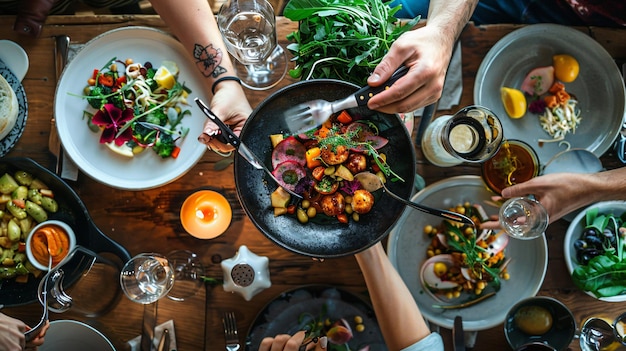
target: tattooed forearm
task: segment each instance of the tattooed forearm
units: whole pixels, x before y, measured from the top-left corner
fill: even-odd
[[[196,64],[198,68],[202,73],[206,77],[212,76],[213,78],[217,77],[221,74],[226,72],[226,69],[221,66],[220,65],[223,55],[221,49],[217,48],[214,48],[212,44],[210,44],[204,47],[199,44],[195,44],[194,51],[193,55],[196,60]]]

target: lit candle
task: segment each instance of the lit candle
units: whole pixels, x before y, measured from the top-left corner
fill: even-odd
[[[209,190],[202,190],[194,193],[186,199],[181,208],[180,214],[181,222],[185,230],[190,234],[195,237],[203,239],[209,239],[214,238],[222,234],[229,227],[232,217],[232,210],[228,201],[222,194]]]

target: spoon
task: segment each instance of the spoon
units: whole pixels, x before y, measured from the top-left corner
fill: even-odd
[[[385,185],[381,178],[370,172],[362,172],[355,175],[354,178],[360,182],[364,189],[370,192],[374,192],[382,188],[389,195],[396,200],[425,213],[437,216],[454,221],[470,225],[475,228],[474,222],[469,217],[450,211],[433,208],[410,201],[402,198],[389,190]]]

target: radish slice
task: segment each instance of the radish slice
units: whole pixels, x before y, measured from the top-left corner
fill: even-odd
[[[304,166],[294,161],[286,161],[277,165],[277,166],[272,173],[277,179],[282,187],[289,190],[294,191],[296,186],[300,180],[306,176],[306,171]]]
[[[280,164],[286,161],[293,161],[303,166],[306,164],[306,158],[305,156],[306,150],[305,146],[294,137],[293,136],[285,139],[278,143],[274,149],[272,153],[272,164],[273,168],[277,168],[279,164]]]

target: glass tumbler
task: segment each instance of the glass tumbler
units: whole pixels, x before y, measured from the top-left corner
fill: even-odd
[[[545,231],[549,223],[549,218],[547,210],[532,196],[516,197],[508,199],[500,208],[499,215],[499,220],[502,227],[509,236],[519,239],[533,239],[541,236]]]

